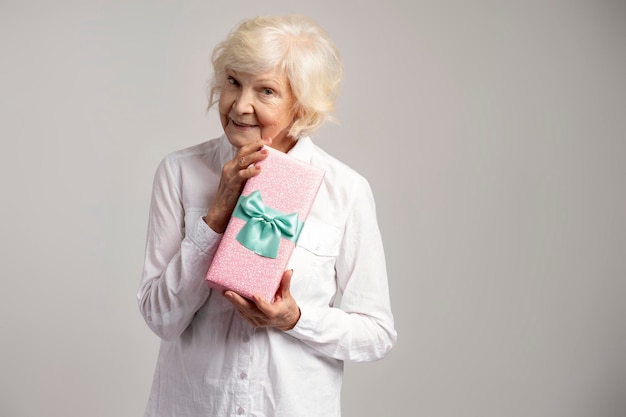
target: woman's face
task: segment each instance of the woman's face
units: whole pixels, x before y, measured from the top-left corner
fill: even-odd
[[[274,70],[258,74],[243,73],[227,69],[226,78],[222,86],[219,102],[219,114],[224,131],[231,144],[237,148],[260,139],[272,139],[272,147],[286,152],[294,145],[295,139],[286,135],[294,120],[293,107],[295,101],[286,76],[278,71]]]

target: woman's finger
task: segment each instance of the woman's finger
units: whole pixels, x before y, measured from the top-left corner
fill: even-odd
[[[252,165],[263,160],[267,157],[268,153],[267,149],[264,147],[264,143],[258,142],[253,145],[247,145],[239,149],[234,159],[236,163],[236,169],[241,170],[248,169]]]

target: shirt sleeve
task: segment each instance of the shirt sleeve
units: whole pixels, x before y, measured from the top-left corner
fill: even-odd
[[[149,215],[145,257],[140,286],[137,296],[140,311],[151,330],[164,340],[172,340],[179,336],[190,323],[195,313],[209,297],[210,289],[204,279],[221,237],[215,232],[199,217],[191,227],[185,227],[185,212],[182,201],[179,169],[175,160],[169,157],[162,161],[155,174]]]
[[[361,362],[382,359],[395,343],[397,335],[391,310],[385,259],[381,236],[377,223],[374,199],[369,185],[365,179],[361,180],[355,188],[348,208],[344,234],[335,266],[337,283],[341,298],[338,307],[300,305],[301,317],[297,324],[288,333],[325,355],[338,359]]]

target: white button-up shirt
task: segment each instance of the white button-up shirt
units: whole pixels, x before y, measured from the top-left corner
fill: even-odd
[[[307,137],[300,138],[288,154],[324,169],[326,174],[287,268],[294,270],[290,290],[301,310],[301,316],[294,329],[284,332],[269,328],[255,328],[242,319],[220,292],[209,288],[204,279],[221,237],[206,225],[202,218],[215,195],[223,165],[235,156],[236,150],[224,136],[171,154],[160,163],[155,176],[149,219],[144,269],[138,295],[140,311],[149,327],[162,339],[151,392],[146,412],[147,417],[183,416],[332,417],[339,416],[343,361],[370,361],[383,358],[395,342],[396,336],[389,298],[385,260],[370,187],[364,178],[320,149]]]

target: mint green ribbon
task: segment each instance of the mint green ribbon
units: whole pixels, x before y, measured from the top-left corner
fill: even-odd
[[[243,246],[262,256],[270,258],[277,258],[281,239],[282,238],[297,242],[304,223],[298,219],[298,213],[285,214],[264,204],[259,191],[257,189],[248,196],[240,196],[232,216],[247,221],[239,232],[236,238]]]

